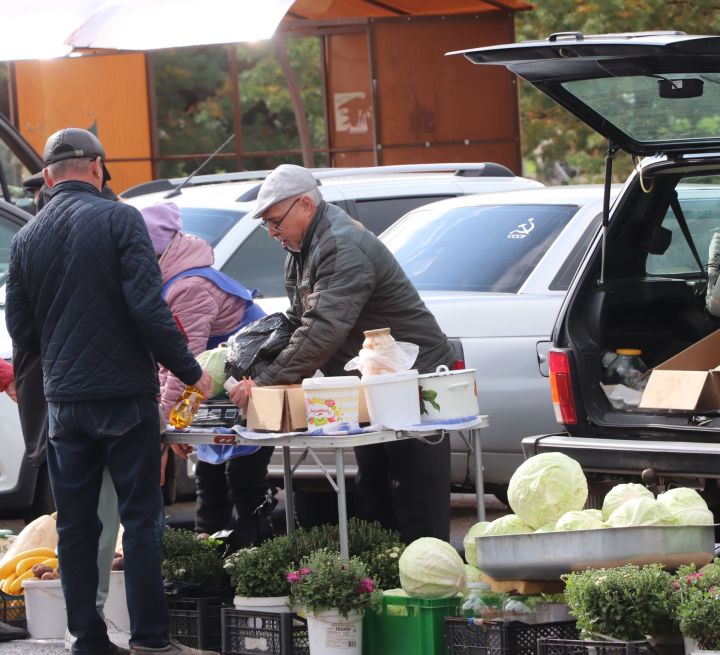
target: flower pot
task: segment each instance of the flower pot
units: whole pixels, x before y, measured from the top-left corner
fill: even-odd
[[[317,613],[307,612],[307,620],[308,636],[311,655],[362,655],[362,623],[363,613],[355,611],[349,613],[348,618],[343,617],[338,610],[332,609]]]
[[[683,655],[685,651],[685,644],[683,636],[679,634],[673,635],[652,636],[648,640],[649,644],[653,647],[658,655]]]
[[[234,607],[240,610],[271,613],[282,613],[291,612],[290,600],[290,596],[268,597],[245,597],[236,595],[234,598]]]

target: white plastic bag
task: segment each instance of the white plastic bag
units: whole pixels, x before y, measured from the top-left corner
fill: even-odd
[[[363,376],[378,375],[409,370],[414,364],[419,352],[419,346],[411,343],[394,341],[376,348],[362,348],[358,356],[349,361],[344,367],[345,371],[360,370]]]

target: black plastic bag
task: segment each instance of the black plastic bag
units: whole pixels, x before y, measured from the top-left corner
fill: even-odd
[[[268,366],[287,345],[295,328],[284,313],[273,313],[243,327],[229,338],[226,360],[225,376],[231,376],[239,381],[245,376],[256,377]]]

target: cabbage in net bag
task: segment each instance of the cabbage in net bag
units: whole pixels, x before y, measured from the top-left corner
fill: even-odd
[[[227,347],[223,345],[213,349],[205,351],[199,354],[196,359],[202,368],[210,373],[212,380],[212,385],[211,398],[224,392],[223,385],[226,379],[225,371]]]

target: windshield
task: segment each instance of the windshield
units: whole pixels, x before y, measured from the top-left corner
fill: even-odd
[[[234,211],[208,208],[186,207],[180,207],[183,223],[183,231],[200,237],[207,241],[211,246],[215,247],[226,233],[248,212],[242,211]]]
[[[720,115],[717,108],[720,104],[720,73],[664,73],[647,76],[622,76],[566,82],[562,85],[565,90],[577,98],[633,139],[641,143],[674,141],[683,142],[702,141],[709,137],[717,138],[720,134]],[[681,91],[685,87],[687,95],[697,93],[696,97],[683,97]],[[678,89],[677,97],[660,97],[672,95],[672,89]]]
[[[574,205],[488,205],[453,208],[449,210],[436,210],[420,209],[410,213],[383,235],[383,241],[393,253],[418,290],[441,290],[516,293],[578,208]]]

